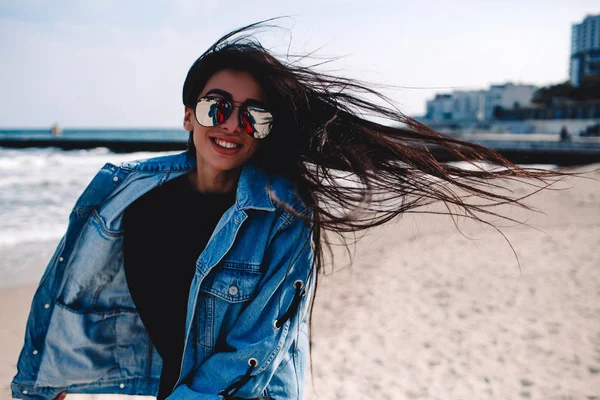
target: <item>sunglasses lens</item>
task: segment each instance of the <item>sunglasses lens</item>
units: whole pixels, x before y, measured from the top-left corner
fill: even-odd
[[[271,113],[263,109],[251,106],[248,106],[244,113],[242,115],[243,129],[249,134],[258,139],[263,139],[270,133],[273,122],[273,117]]]
[[[248,113],[248,111],[244,111],[241,115],[241,116],[240,120],[242,129],[248,134],[252,136],[254,136],[254,126],[255,122],[254,119],[251,114]]]
[[[216,126],[222,123],[231,115],[233,108],[231,103],[223,99],[215,98],[202,98],[197,102],[196,109],[196,118],[199,124],[206,127],[211,127]]]

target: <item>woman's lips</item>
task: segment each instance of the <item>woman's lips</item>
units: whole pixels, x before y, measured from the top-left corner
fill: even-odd
[[[210,140],[212,146],[215,151],[221,154],[226,155],[232,155],[238,153],[242,147],[241,144],[225,140],[224,139],[211,137]],[[236,146],[234,147],[228,147],[230,146]]]

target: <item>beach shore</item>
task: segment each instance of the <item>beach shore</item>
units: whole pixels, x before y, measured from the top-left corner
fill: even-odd
[[[449,217],[429,215],[408,215],[371,233],[357,243],[353,265],[321,278],[313,318],[313,381],[307,384],[307,400],[350,399],[600,399],[600,172],[592,172],[588,179],[572,178],[556,186],[565,190],[544,191],[528,199],[527,203],[544,213],[510,210],[508,216],[527,221],[530,226],[498,221],[505,236],[488,226],[459,220],[459,231]],[[35,287],[30,285],[0,288],[0,399],[10,398],[9,384],[15,372],[29,306]],[[118,396],[73,396],[67,399],[118,399]],[[342,267],[348,262],[342,250],[337,250],[337,266]],[[517,194],[528,193],[522,184],[510,184]],[[594,165],[577,170],[600,168]]]

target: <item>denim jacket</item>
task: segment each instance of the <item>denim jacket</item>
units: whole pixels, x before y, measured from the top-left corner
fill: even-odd
[[[315,277],[310,225],[296,215],[309,215],[289,181],[250,165],[244,165],[238,183],[235,204],[224,213],[198,260],[188,299],[185,344],[179,380],[169,400],[211,400],[237,398],[301,399],[308,358],[307,315]],[[70,215],[68,228],[46,269],[34,297],[26,328],[25,341],[18,362],[18,372],[12,383],[12,397],[28,399],[51,399],[64,389],[69,393],[118,393],[132,395],[156,395],[162,362],[141,322],[127,287],[123,265],[123,211],[141,195],[171,179],[194,170],[196,162],[185,153],[174,155],[103,167],[78,199]]]

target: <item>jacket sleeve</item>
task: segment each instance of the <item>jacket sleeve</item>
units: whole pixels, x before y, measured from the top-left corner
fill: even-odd
[[[191,375],[169,396],[167,400],[210,400],[240,398],[249,399],[261,397],[285,354],[289,351],[296,337],[293,333],[307,316],[314,278],[313,254],[310,225],[305,222],[297,219],[277,233],[268,248],[265,259],[267,264],[266,273],[256,295],[239,317],[226,337],[226,346],[232,351],[215,353],[202,364],[196,367]]]

